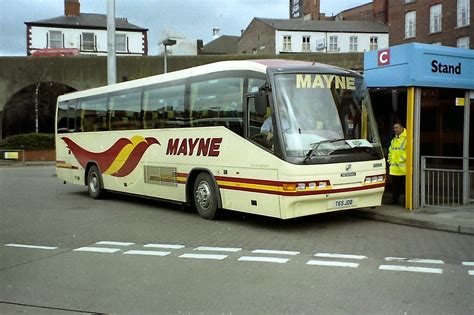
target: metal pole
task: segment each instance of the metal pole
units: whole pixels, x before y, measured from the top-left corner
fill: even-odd
[[[469,137],[470,133],[470,94],[467,90],[465,94],[464,107],[464,126],[463,149],[463,181],[462,204],[467,205],[469,201],[470,197],[470,186],[469,179],[470,181],[469,174],[469,145],[470,141]]]
[[[116,83],[116,56],[115,33],[115,0],[107,0],[107,52],[108,50],[107,59],[107,76],[108,80],[107,81],[109,85]]]
[[[167,73],[167,46],[168,45],[164,44],[164,73]]]
[[[412,161],[413,165],[412,172],[413,179],[412,186],[413,191],[412,196],[412,209],[418,209],[420,204],[420,176],[422,176],[420,170],[420,134],[421,112],[421,95],[422,93],[421,88],[415,88],[415,92],[413,122],[413,157]]]

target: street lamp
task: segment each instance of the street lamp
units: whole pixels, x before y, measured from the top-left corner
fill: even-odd
[[[170,39],[169,38],[167,39],[162,41],[162,43],[164,46],[164,73],[167,73],[167,46],[172,46],[176,44],[176,40]]]

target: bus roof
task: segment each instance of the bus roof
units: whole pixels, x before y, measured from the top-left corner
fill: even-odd
[[[242,60],[222,61],[162,74],[110,85],[69,93],[61,96],[57,99],[61,101],[105,93],[109,93],[126,89],[131,89],[151,85],[158,83],[181,79],[201,75],[217,72],[238,70],[259,72],[265,74],[267,73],[267,70],[274,71],[308,70],[310,68],[314,71],[327,73],[344,71],[347,72],[347,70],[334,66],[313,62],[293,60],[277,59],[257,59],[253,60]]]

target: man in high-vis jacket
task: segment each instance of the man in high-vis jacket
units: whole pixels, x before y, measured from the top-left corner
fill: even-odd
[[[392,179],[392,199],[390,204],[398,204],[400,196],[401,191],[404,186],[405,182],[406,168],[406,130],[401,123],[397,121],[394,125],[393,129],[396,136],[392,140],[389,149],[388,157],[389,169],[389,173]]]

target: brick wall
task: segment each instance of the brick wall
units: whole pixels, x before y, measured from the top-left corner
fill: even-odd
[[[238,54],[251,54],[255,48],[257,54],[275,54],[275,29],[260,21],[255,18],[249,25],[242,35],[238,43]]]
[[[418,0],[412,3],[405,4],[405,0],[393,0],[389,2],[389,31],[390,37],[389,41],[390,46],[412,42],[418,42],[430,44],[436,42],[441,42],[442,45],[456,47],[457,43],[457,38],[466,36],[470,36],[470,49],[474,47],[473,6],[471,0],[470,15],[470,25],[465,27],[457,28],[457,0]],[[438,33],[430,34],[430,5],[442,4],[442,31]],[[405,12],[416,10],[416,38],[405,39]]]

